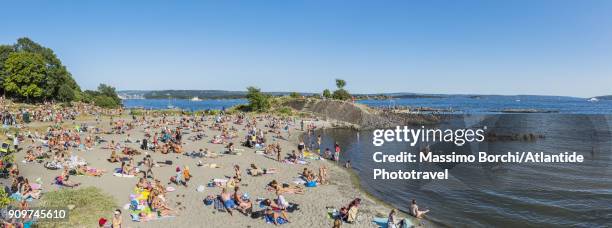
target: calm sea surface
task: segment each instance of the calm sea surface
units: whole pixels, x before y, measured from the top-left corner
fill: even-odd
[[[612,100],[603,100],[596,102],[590,102],[583,98],[562,97],[552,96],[482,96],[475,98],[467,96],[452,96],[445,98],[418,98],[379,100],[361,100],[357,102],[376,107],[409,106],[414,108],[419,107],[428,107],[440,109],[450,109],[459,114],[488,114],[497,113],[502,110],[507,109],[536,109],[542,111],[551,111],[568,114],[612,114]],[[128,108],[137,107],[151,109],[165,109],[169,106],[191,111],[196,110],[219,109],[228,108],[235,105],[248,103],[245,99],[228,99],[196,101],[175,99],[171,100],[167,99],[128,99],[123,101],[124,106]]]
[[[333,148],[333,143],[338,142],[343,148],[341,164],[350,160],[366,191],[404,211],[408,211],[410,199],[417,199],[420,207],[431,209],[426,222],[451,227],[612,227],[612,136],[611,132],[612,115],[556,114],[507,114],[503,115],[473,115],[466,117],[458,116],[438,128],[475,128],[487,126],[489,132],[509,134],[520,134],[531,133],[546,136],[534,141],[506,141],[486,142],[458,147],[451,143],[430,144],[433,154],[475,154],[482,150],[492,154],[528,151],[545,153],[576,152],[584,156],[585,162],[572,164],[546,163],[529,164],[487,163],[373,163],[372,153],[379,151],[388,154],[396,154],[402,151],[416,153],[426,145],[420,143],[413,147],[402,143],[386,143],[381,147],[375,147],[372,143],[373,132],[344,129],[328,129],[318,132],[323,138],[323,147]],[[403,170],[432,171],[449,170],[450,176],[449,180],[373,180],[374,168],[383,168],[389,171]]]

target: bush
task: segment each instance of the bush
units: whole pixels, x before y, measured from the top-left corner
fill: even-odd
[[[121,100],[115,92],[115,88],[104,84],[100,84],[97,91],[87,90],[80,94],[80,101],[87,103],[93,103],[99,107],[108,108],[116,108],[122,105]]]
[[[260,89],[252,86],[247,88],[248,92],[246,96],[249,102],[249,106],[251,111],[253,111],[264,112],[269,110],[271,106],[270,97],[269,95],[262,93]]]
[[[299,98],[302,96],[297,92],[292,92],[288,95],[292,98]]]
[[[115,108],[119,106],[119,104],[111,97],[103,95],[101,95],[94,98],[94,104],[100,107],[107,108]]]
[[[332,98],[332,95],[330,90],[329,89],[325,89],[322,94],[322,95],[324,98],[328,98],[328,99]]]
[[[282,115],[292,115],[293,111],[291,108],[285,106],[283,107],[282,107],[278,109],[277,108],[277,113],[281,114]]]
[[[0,208],[4,208],[8,206],[11,202],[12,201],[8,194],[5,190],[5,188],[0,188]]]
[[[343,100],[348,100],[352,99],[352,97],[349,92],[343,89],[339,89],[335,91],[334,92],[332,96],[334,99]]]

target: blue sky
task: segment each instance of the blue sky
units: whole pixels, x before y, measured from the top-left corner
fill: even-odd
[[[241,90],[252,84],[266,91],[296,91],[319,92],[325,88],[333,88],[335,77],[348,80],[347,90],[360,93],[393,92],[564,95],[586,97],[612,93],[612,1],[541,0],[473,1],[292,1],[76,1],[16,1],[0,3],[0,43],[14,43],[17,38],[25,36],[55,50],[82,88],[91,89],[101,82],[113,85],[120,89],[212,89]]]

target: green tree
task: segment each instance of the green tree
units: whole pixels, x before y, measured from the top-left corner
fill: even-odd
[[[18,98],[29,100],[30,98],[34,98],[34,99],[42,97],[43,93],[43,84],[47,73],[47,69],[44,60],[40,54],[25,52],[13,52],[15,53],[10,53],[4,65],[4,71],[5,75],[3,85],[6,92]]]
[[[97,106],[107,108],[116,108],[121,106],[121,100],[118,96],[114,87],[104,84],[100,84],[97,89],[97,91],[88,90],[84,91],[81,95],[81,101],[89,103],[93,103]]]
[[[66,68],[55,54],[52,49],[43,46],[27,38],[18,38],[17,43],[12,46],[12,51],[19,53],[31,53],[40,55],[42,57],[46,71],[44,78],[44,82],[39,86],[42,90],[42,96],[39,98],[54,100],[58,99],[64,101],[69,101],[74,100],[77,96],[72,96],[66,97],[65,95],[69,94],[66,89],[71,89],[73,94],[79,94],[81,91],[78,85]],[[60,97],[60,87],[64,96]],[[4,51],[0,51],[0,61],[2,60],[1,53]],[[70,100],[62,100],[62,99],[70,98]]]
[[[336,79],[336,85],[338,89],[333,92],[332,97],[332,98],[340,100],[350,100],[352,97],[348,91],[343,88],[346,86],[346,81],[342,79]]]
[[[352,97],[348,91],[343,89],[337,89],[339,90],[335,90],[332,95],[332,98],[340,100],[350,100]]]
[[[120,104],[121,103],[121,99],[118,96],[114,87],[104,84],[100,84],[97,89],[99,93],[105,96],[112,98],[116,104]]]
[[[58,100],[62,101],[63,102],[68,102],[77,99],[75,99],[77,95],[75,92],[69,85],[64,84],[62,85],[61,85],[58,91]]]
[[[105,108],[114,108],[118,107],[119,103],[118,105],[115,100],[111,97],[105,95],[101,95],[94,98],[94,104],[97,106]]]
[[[330,90],[328,89],[324,89],[326,90],[323,90],[322,96],[326,98],[332,98],[332,95]]]
[[[298,98],[302,96],[297,92],[292,92],[288,95],[292,98]]]
[[[269,110],[271,106],[270,100],[270,96],[266,94],[262,93],[260,89],[252,86],[247,88],[247,93],[246,98],[248,99],[249,103],[249,107],[251,111],[256,111],[263,112]]]
[[[335,79],[337,88],[339,89],[343,89],[346,85],[346,81],[342,79]]]
[[[5,76],[6,78],[5,67],[5,63],[9,56],[9,54],[15,52],[13,46],[9,45],[0,45],[0,85],[3,85],[4,81]],[[4,93],[4,87],[2,86],[0,86],[0,92]]]

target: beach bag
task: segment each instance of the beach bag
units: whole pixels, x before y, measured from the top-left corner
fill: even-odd
[[[209,205],[214,204],[212,203],[216,200],[214,200],[214,196],[211,195],[207,196],[204,200],[204,204],[208,206]]]
[[[414,226],[411,221],[412,220],[407,219],[409,218],[404,218],[401,223],[401,224],[400,228],[410,228]]]
[[[267,215],[265,216],[264,217],[264,218],[267,224],[268,223],[274,223],[273,218],[271,216]],[[276,221],[279,225],[286,223],[286,219],[285,221],[282,217],[278,217]]]

